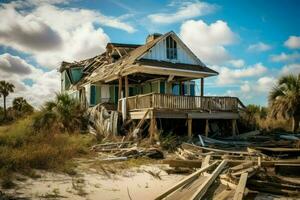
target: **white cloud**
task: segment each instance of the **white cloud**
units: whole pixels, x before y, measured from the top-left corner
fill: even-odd
[[[222,85],[235,83],[239,81],[239,80],[243,78],[256,77],[260,76],[266,72],[267,71],[267,67],[266,67],[261,63],[257,63],[257,64],[240,69],[232,69],[227,67],[221,66],[213,66],[211,67],[219,72],[219,76],[217,78],[217,84]]]
[[[157,13],[149,15],[148,14],[148,18],[152,21],[151,22],[159,24],[168,24],[177,22],[181,21],[195,17],[202,16],[213,12],[216,10],[216,6],[205,2],[201,2],[197,1],[195,2],[186,2],[182,3],[176,12],[173,11],[168,13]]]
[[[277,55],[272,55],[270,56],[270,60],[274,62],[282,62],[287,61],[287,62],[296,60],[300,58],[300,53],[296,52],[295,52],[291,54],[287,54],[283,52],[281,54]]]
[[[57,68],[62,60],[71,61],[82,59],[94,56],[103,52],[107,42],[109,42],[109,37],[100,26],[108,26],[126,31],[130,33],[136,31],[130,24],[123,22],[123,16],[119,17],[114,17],[106,16],[98,11],[65,7],[59,7],[52,4],[60,3],[60,0],[55,0],[48,3],[45,1],[27,0],[26,4],[22,2],[16,2],[8,4],[0,4],[0,18],[5,19],[0,27],[0,45],[7,46],[31,55],[38,63],[46,67],[53,68]]]
[[[1,65],[0,72],[0,79],[13,83],[15,86],[15,91],[8,96],[8,105],[10,105],[13,99],[21,96],[25,98],[28,102],[36,107],[40,106],[47,100],[51,100],[55,96],[55,92],[58,92],[60,87],[60,76],[57,70],[53,70],[45,72],[31,65],[21,58],[17,56],[11,55],[7,53],[0,55],[0,64],[5,63],[6,66],[13,68],[9,70]],[[32,85],[27,85],[23,82],[26,80],[32,80]],[[4,100],[0,97],[1,106]],[[12,67],[16,64],[17,66]]]
[[[268,76],[264,76],[256,80],[248,81],[244,81],[240,87],[240,91],[236,91],[237,95],[241,97],[248,100],[260,96],[265,95],[269,92],[276,82],[276,79],[273,77]]]
[[[299,74],[300,72],[300,64],[296,63],[291,64],[287,65],[286,65],[282,68],[280,73],[284,75],[291,74]]]
[[[244,66],[245,65],[245,61],[242,59],[238,59],[234,60],[229,60],[228,63],[229,63],[235,67],[239,68]]]
[[[240,90],[245,93],[248,93],[252,90],[251,89],[250,85],[248,81],[245,82],[245,83],[240,86]]]
[[[181,26],[180,31],[180,36],[183,41],[204,63],[213,64],[219,64],[229,59],[229,54],[224,47],[224,46],[232,44],[237,40],[237,37],[232,31],[229,27],[226,22],[219,20],[209,25],[205,23],[205,22],[201,20],[197,21],[193,20],[185,21]]]
[[[300,36],[290,36],[284,43],[285,46],[291,49],[299,49],[300,47]]]
[[[257,85],[256,83],[253,87],[256,91],[261,92],[269,92],[274,85],[276,81],[277,80],[273,77],[263,76],[265,77],[262,77],[257,80]]]
[[[261,52],[270,50],[272,47],[269,45],[262,42],[258,42],[258,43],[250,45],[249,44],[248,51],[255,52]]]
[[[30,74],[32,71],[32,66],[25,62],[24,60],[17,56],[13,56],[7,53],[0,55],[0,71],[2,71],[2,73],[7,73],[26,74]]]

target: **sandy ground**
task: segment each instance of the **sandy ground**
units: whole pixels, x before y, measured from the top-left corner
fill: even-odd
[[[14,189],[4,191],[17,197],[27,197],[30,199],[72,199],[76,200],[87,199],[116,200],[120,199],[124,200],[128,199],[137,200],[147,200],[153,199],[162,192],[185,177],[185,175],[168,175],[164,170],[168,166],[160,164],[143,165],[127,169],[118,170],[111,172],[111,168],[107,171],[97,169],[97,166],[91,167],[91,162],[87,160],[86,161],[81,159],[77,168],[78,175],[72,176],[44,171],[37,171],[37,173],[41,175],[41,178],[33,179],[26,177],[19,177],[18,181],[16,181],[17,185]],[[156,177],[147,172],[159,173],[159,177]],[[115,163],[108,164],[113,167]]]

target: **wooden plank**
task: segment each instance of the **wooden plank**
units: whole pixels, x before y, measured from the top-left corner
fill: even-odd
[[[205,121],[205,136],[208,137],[209,127],[209,122],[207,118]]]
[[[151,109],[148,109],[141,120],[140,120],[138,124],[135,128],[132,134],[133,137],[136,138],[138,134],[140,129],[144,123],[148,114],[150,110]]]
[[[128,77],[126,76],[124,77],[125,81],[125,97],[128,98],[129,94],[129,90],[128,81]]]
[[[192,138],[192,120],[190,117],[187,121],[188,127],[188,138]]]
[[[172,167],[180,167],[197,168],[201,168],[202,164],[202,160],[163,160],[164,165],[165,164],[169,164],[171,168]],[[300,164],[300,160],[298,159],[294,159],[292,160],[285,160],[267,161],[262,161],[261,163],[262,167],[272,167],[276,164]],[[231,166],[235,166],[246,162],[250,160],[228,160],[228,165]]]
[[[202,198],[203,197],[210,186],[214,181],[217,177],[222,171],[226,165],[227,164],[227,160],[223,160],[219,165],[213,172],[209,177],[198,189],[190,199],[193,200],[197,200]]]
[[[202,151],[204,150],[208,151],[219,152],[217,153],[231,154],[246,155],[251,155],[251,154],[245,151],[231,151],[227,150],[217,149],[206,147],[202,147],[187,143],[183,143],[181,146],[183,147],[181,148],[187,148],[185,147],[189,148],[189,146],[191,146],[195,148],[197,148]]]
[[[248,173],[243,173],[240,178],[238,185],[235,192],[233,200],[242,200],[244,195],[245,188],[248,176]]]
[[[182,186],[188,183],[195,178],[197,178],[201,173],[206,171],[216,165],[218,161],[216,161],[210,165],[204,167],[198,170],[184,179],[180,181],[180,182],[168,189],[160,195],[159,196],[155,198],[155,200],[159,200],[164,198]]]
[[[238,165],[230,168],[229,170],[232,172],[233,172],[245,169],[246,168],[253,166],[254,162],[252,161],[245,161],[245,162]]]
[[[216,195],[217,196],[213,197],[213,200],[226,200],[229,196],[232,192],[233,194],[233,190],[229,189],[226,189],[224,190]]]
[[[118,92],[118,99],[121,99],[122,98],[121,93],[122,95],[122,77],[119,78]]]
[[[232,121],[232,136],[235,136],[236,134],[236,121],[234,118]]]

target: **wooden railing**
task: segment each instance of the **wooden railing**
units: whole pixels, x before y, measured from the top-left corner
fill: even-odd
[[[133,96],[127,98],[127,110],[143,109],[148,108],[166,109],[181,110],[194,110],[215,111],[224,111],[237,112],[240,107],[245,107],[237,97],[231,97],[197,96],[178,96],[169,94],[149,93],[149,94]],[[119,100],[119,110],[121,110],[121,100]]]

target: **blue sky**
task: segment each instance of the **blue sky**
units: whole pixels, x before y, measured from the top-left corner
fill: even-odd
[[[40,105],[46,100],[53,96],[54,92],[59,90],[60,79],[56,70],[62,60],[72,61],[94,56],[104,51],[107,42],[133,43],[143,44],[147,35],[154,32],[165,33],[173,29],[179,36],[203,62],[220,73],[218,77],[209,78],[205,80],[205,95],[215,95],[238,96],[246,104],[253,103],[267,106],[267,93],[280,75],[300,72],[300,2],[295,0],[286,1],[282,0],[266,1],[255,0],[197,1],[157,1],[145,0],[137,1],[127,0],[73,1],[51,0],[26,0],[24,1],[1,1],[0,12],[0,78],[13,82],[16,86],[16,92],[9,98],[11,99],[17,96],[24,96],[36,106]]]

